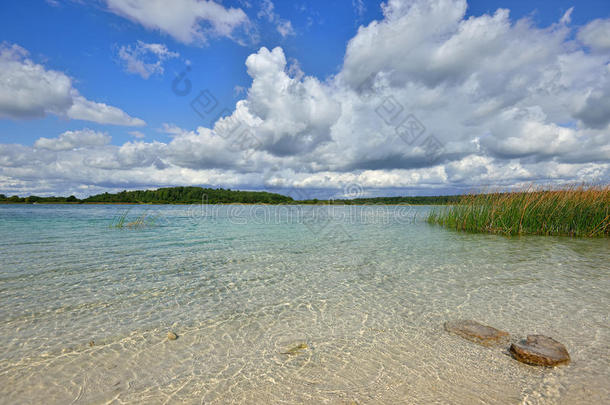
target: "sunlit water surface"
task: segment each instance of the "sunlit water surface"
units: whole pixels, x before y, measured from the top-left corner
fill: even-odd
[[[610,242],[606,239],[591,240],[547,237],[510,238],[458,233],[424,223],[427,207],[342,207],[329,213],[324,207],[230,206],[132,206],[128,218],[143,212],[155,217],[155,225],[139,229],[114,229],[109,226],[126,208],[122,206],[0,205],[0,402],[9,404],[128,403],[304,403],[319,404],[475,403],[540,404],[610,403],[610,326]],[[506,348],[484,348],[443,331],[443,322],[460,318],[474,319],[510,332],[513,341],[533,332],[551,336],[565,344],[572,356],[572,364],[550,370],[524,365],[507,356]],[[166,339],[170,330],[180,335],[176,341]]]

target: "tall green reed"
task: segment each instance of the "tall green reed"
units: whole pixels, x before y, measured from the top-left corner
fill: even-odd
[[[586,237],[610,236],[610,186],[604,186],[571,186],[558,189],[531,187],[527,190],[508,192],[495,192],[464,195],[457,204],[433,209],[426,220],[431,223],[462,231],[493,233],[507,235],[522,235],[526,234],[545,235],[562,235]]]

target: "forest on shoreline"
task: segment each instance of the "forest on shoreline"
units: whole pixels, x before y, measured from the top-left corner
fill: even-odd
[[[401,204],[424,205],[434,205],[455,203],[459,201],[460,196],[424,196],[384,197],[322,200],[317,199],[295,200],[291,197],[280,194],[263,191],[243,191],[219,188],[183,187],[170,187],[151,190],[122,191],[118,193],[103,193],[80,199],[74,196],[63,197],[59,196],[42,197],[33,195],[25,197],[0,195],[0,203],[49,204],[198,204],[327,204],[354,205],[379,204],[386,205]]]

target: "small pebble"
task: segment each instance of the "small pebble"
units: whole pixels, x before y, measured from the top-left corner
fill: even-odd
[[[89,343],[89,346],[92,347],[96,344],[95,343],[92,339]]]
[[[168,331],[167,338],[170,340],[176,340],[178,337],[175,333],[170,331],[169,333]]]

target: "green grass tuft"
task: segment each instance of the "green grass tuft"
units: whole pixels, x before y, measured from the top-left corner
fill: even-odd
[[[116,218],[110,226],[111,228],[124,229],[141,229],[146,227],[155,226],[155,217],[148,215],[148,212],[146,211],[141,214],[132,221],[128,221],[128,215],[130,210],[128,209]]]
[[[530,188],[524,191],[502,193],[500,192],[464,195],[457,204],[433,209],[427,219],[428,223],[437,224],[460,231],[492,233],[506,235],[562,235],[582,237],[607,237],[610,233],[610,186],[572,186],[559,189],[542,189]]]

